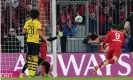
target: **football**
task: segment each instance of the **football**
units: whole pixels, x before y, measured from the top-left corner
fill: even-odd
[[[78,15],[75,17],[75,22],[80,23],[82,23],[83,19],[82,16]]]

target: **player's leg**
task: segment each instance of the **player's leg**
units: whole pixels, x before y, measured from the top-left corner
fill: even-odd
[[[27,43],[28,51],[26,58],[27,61],[26,62],[19,76],[19,78],[23,78],[25,76],[23,74],[28,67],[28,72],[29,76],[32,76],[31,72],[32,74],[32,65],[29,63],[33,62],[31,60],[31,56],[29,55],[32,55],[32,47],[31,43]]]
[[[22,73],[26,72],[25,71],[28,67],[27,62],[26,62],[21,72]]]
[[[24,66],[23,67],[23,68],[19,76],[19,78],[23,78],[24,77],[24,73],[25,71],[28,67],[28,56],[26,56],[26,60],[27,60]]]
[[[32,76],[32,56],[31,58],[32,52],[32,45],[33,47],[32,43],[28,42],[27,43],[28,50],[27,54],[27,58],[26,56],[27,62],[28,72],[29,76]]]
[[[28,68],[27,63],[26,61],[25,65],[24,65],[22,70],[19,76],[19,78],[24,78],[24,73],[27,68]]]
[[[108,60],[109,60],[113,58],[113,54],[114,52],[113,48],[111,49],[110,50],[107,54],[106,56],[106,60],[101,64],[100,63],[100,68],[106,66],[108,64]]]
[[[25,63],[21,72],[19,76],[19,78],[23,78],[24,77],[24,73],[27,68],[28,68],[27,61],[27,55],[26,58],[26,63]]]
[[[27,63],[29,76],[35,76],[37,65],[38,67],[38,58],[39,54],[40,44],[32,43],[27,43],[28,47],[28,52]]]
[[[45,60],[40,57],[39,58],[38,64],[44,66],[45,66],[45,71],[46,75],[44,76],[51,77],[49,74],[50,68],[50,63],[49,62]]]
[[[32,53],[31,60],[29,60],[28,64],[31,64],[27,67],[31,67],[29,66],[32,65],[31,71],[31,75],[34,76],[35,76],[36,70],[37,72],[38,60],[40,49],[40,44],[34,43],[32,43],[32,52],[31,50]],[[30,63],[30,61],[31,61],[31,62]]]
[[[109,49],[111,50],[107,53],[106,58],[106,60],[99,65],[99,68],[104,67],[103,65],[107,63],[107,61],[111,59],[113,56],[112,57],[113,50]]]
[[[94,69],[94,73],[97,72],[98,69],[104,66],[102,65],[105,64],[107,60],[112,58],[112,56],[113,48],[109,47],[109,49],[106,55],[106,60],[99,64],[97,65],[99,66],[95,66]]]
[[[40,57],[45,60],[46,60],[47,47],[47,45],[44,41],[42,44],[41,42],[40,53]],[[42,72],[41,70],[41,75],[44,76],[45,72],[45,67],[43,66],[41,66]]]
[[[105,65],[110,64],[115,64],[117,62],[118,58],[115,54],[112,58],[106,61]]]
[[[103,67],[109,64],[115,64],[118,60],[119,57],[116,55],[115,55],[110,59],[105,61],[102,65],[102,67]]]
[[[119,47],[115,48],[114,47],[114,51],[112,55],[113,57],[112,58],[105,61],[102,66],[104,67],[105,66],[109,64],[114,64],[118,61],[119,57],[121,54],[121,48]]]
[[[32,55],[32,59],[31,63],[28,63],[32,65],[31,71],[31,75],[34,76],[35,76],[36,70],[37,72],[38,60],[38,55],[34,55],[33,57]]]
[[[27,62],[25,64],[20,75],[19,74],[19,78],[23,78],[24,77],[24,73],[27,68],[28,68],[29,77],[30,76],[34,76],[36,72],[36,70],[38,63],[38,56],[30,56],[27,58],[29,58]]]
[[[100,67],[104,67],[107,63],[107,61],[113,58],[113,53],[115,52],[115,48],[111,47],[109,47],[109,50],[106,56],[106,60],[102,63]]]

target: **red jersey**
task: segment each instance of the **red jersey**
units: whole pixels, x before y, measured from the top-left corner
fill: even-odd
[[[124,45],[125,39],[124,38],[124,34],[121,32],[116,30],[112,30],[108,32],[104,40],[103,45],[106,45],[104,44],[109,43],[109,47],[121,47],[121,49]]]

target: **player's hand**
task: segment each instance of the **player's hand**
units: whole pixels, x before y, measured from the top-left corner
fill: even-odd
[[[107,42],[105,45],[104,44],[102,48],[105,50],[109,45]]]
[[[51,43],[48,41],[46,42],[48,46],[51,46]]]
[[[62,37],[63,36],[63,32],[62,31],[58,31],[58,37]]]
[[[101,47],[103,48],[101,48],[103,52],[108,52],[109,46],[109,44],[105,44],[105,45]]]
[[[103,46],[102,44],[101,49],[104,50],[105,50],[106,46],[105,45]]]
[[[105,49],[103,48],[103,44],[101,47],[101,51],[104,52]]]
[[[106,45],[102,46],[102,49],[105,50],[106,46],[104,46]]]

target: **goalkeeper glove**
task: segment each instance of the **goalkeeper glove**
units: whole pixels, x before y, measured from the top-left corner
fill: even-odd
[[[61,37],[63,36],[63,32],[62,31],[58,31],[58,35],[56,36]]]

